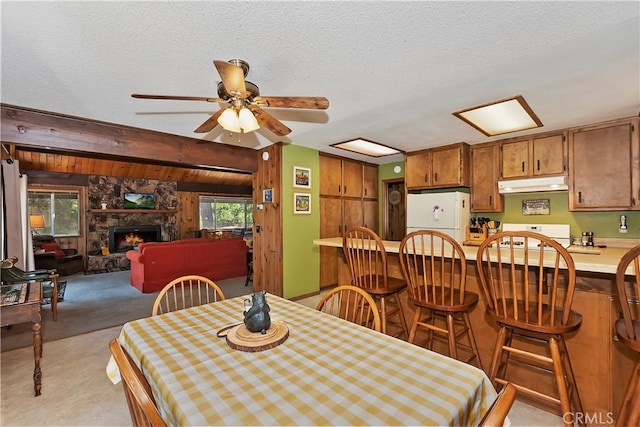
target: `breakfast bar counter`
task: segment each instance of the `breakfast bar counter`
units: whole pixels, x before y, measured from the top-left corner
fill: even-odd
[[[585,412],[599,413],[605,416],[610,412],[616,414],[621,405],[625,390],[623,385],[627,383],[637,356],[616,340],[612,324],[620,317],[615,282],[615,275],[618,263],[635,241],[629,240],[630,246],[597,248],[572,247],[568,249],[574,260],[577,278],[572,309],[582,314],[583,321],[579,331],[567,336],[567,344]],[[480,294],[480,301],[470,314],[484,369],[488,370],[497,334],[497,327],[485,317],[485,308],[476,268],[477,246],[462,246],[467,260],[467,290]],[[334,247],[338,252],[338,285],[351,283],[349,270],[342,255],[342,237],[314,239],[315,246]],[[399,262],[399,241],[383,241],[388,261],[388,273],[391,277],[402,278]],[[522,378],[537,386],[553,387],[552,381],[547,381],[545,377],[522,369]],[[409,319],[413,313],[413,307],[407,302],[406,292],[402,294]],[[513,373],[520,376],[520,370]]]

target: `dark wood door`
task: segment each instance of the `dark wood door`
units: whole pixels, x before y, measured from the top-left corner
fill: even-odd
[[[385,196],[384,200],[385,206],[385,220],[384,240],[400,241],[405,236],[406,226],[406,215],[405,194],[404,181],[399,182],[389,182],[385,183]]]

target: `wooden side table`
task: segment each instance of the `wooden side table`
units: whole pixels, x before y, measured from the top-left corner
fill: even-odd
[[[2,327],[21,323],[32,322],[34,355],[35,366],[33,375],[35,396],[41,395],[41,379],[42,375],[40,365],[40,360],[42,355],[41,320],[42,288],[42,280],[30,282],[27,300],[22,303],[0,307],[0,322]]]

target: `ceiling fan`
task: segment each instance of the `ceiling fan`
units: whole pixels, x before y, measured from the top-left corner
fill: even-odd
[[[214,64],[222,80],[217,87],[218,97],[181,96],[132,94],[133,98],[200,101],[231,104],[227,107],[219,110],[197,128],[194,132],[199,133],[207,133],[220,124],[225,130],[238,133],[246,133],[256,130],[261,126],[280,136],[288,135],[292,130],[262,109],[263,107],[278,108],[327,109],[330,101],[323,97],[292,97],[260,96],[259,89],[255,84],[245,80],[249,70],[249,64],[242,59],[233,59],[228,61],[213,60]]]

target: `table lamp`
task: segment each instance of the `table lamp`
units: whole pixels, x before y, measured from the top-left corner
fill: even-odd
[[[38,229],[42,229],[46,228],[44,215],[40,214],[30,214],[29,217],[29,222],[33,235],[38,234],[36,230]]]

